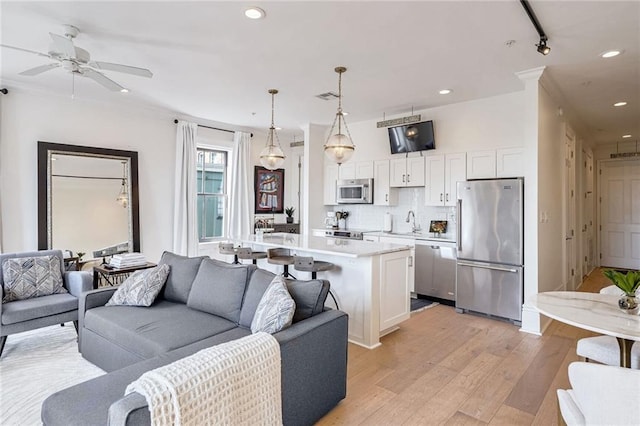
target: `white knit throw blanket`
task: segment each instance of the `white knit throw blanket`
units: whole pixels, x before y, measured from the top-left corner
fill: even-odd
[[[281,398],[281,365],[279,344],[269,333],[260,332],[246,337],[205,349],[167,365],[147,372],[127,387],[125,394],[137,392],[145,396],[149,407],[152,425],[195,425],[282,425]]]

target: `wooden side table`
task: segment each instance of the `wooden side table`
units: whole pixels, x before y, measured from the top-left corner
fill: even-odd
[[[147,264],[132,267],[120,268],[112,268],[105,264],[99,265],[93,267],[93,289],[98,289],[100,282],[103,282],[105,287],[106,285],[113,286],[121,284],[130,274],[136,271],[151,268],[157,266],[157,264],[150,262],[145,263]]]

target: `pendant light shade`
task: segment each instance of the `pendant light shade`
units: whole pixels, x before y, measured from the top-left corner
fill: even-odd
[[[118,195],[116,199],[117,202],[122,205],[123,208],[127,208],[129,203],[129,196],[127,186],[126,161],[122,161],[123,167],[123,175],[120,193]]]
[[[327,140],[324,146],[326,156],[339,165],[349,160],[355,149],[342,109],[341,78],[342,74],[348,70],[344,67],[336,67],[335,72],[339,74],[339,87],[338,96],[339,106]]]
[[[284,162],[285,156],[280,146],[276,130],[274,124],[274,97],[279,91],[275,89],[271,89],[267,92],[272,95],[271,124],[267,138],[266,147],[260,152],[260,162],[266,169],[273,170],[278,169]]]

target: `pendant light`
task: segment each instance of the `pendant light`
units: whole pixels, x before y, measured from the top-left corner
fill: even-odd
[[[341,66],[335,68],[335,72],[339,74],[339,78],[338,99],[339,103],[337,112],[330,131],[330,135],[324,146],[325,154],[333,161],[339,165],[349,160],[355,149],[342,109],[341,80],[342,73],[346,72],[347,68]],[[337,133],[334,132],[337,122]],[[346,134],[342,134],[343,126]]]
[[[281,148],[274,124],[274,98],[278,91],[277,89],[271,89],[267,92],[272,95],[271,116],[271,124],[267,138],[267,142],[265,147],[260,154],[260,163],[267,169],[274,170],[280,167],[283,163],[285,159],[285,156]]]
[[[119,194],[116,199],[117,202],[121,204],[123,208],[127,208],[129,201],[129,196],[127,186],[126,177],[127,179],[126,172],[126,161],[122,161],[123,167],[123,175],[120,193]]]

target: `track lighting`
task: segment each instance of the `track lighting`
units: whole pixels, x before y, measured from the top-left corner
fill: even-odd
[[[540,40],[539,44],[537,46],[537,51],[542,54],[546,56],[550,53],[551,49],[546,43],[547,41],[546,37],[541,37]]]

